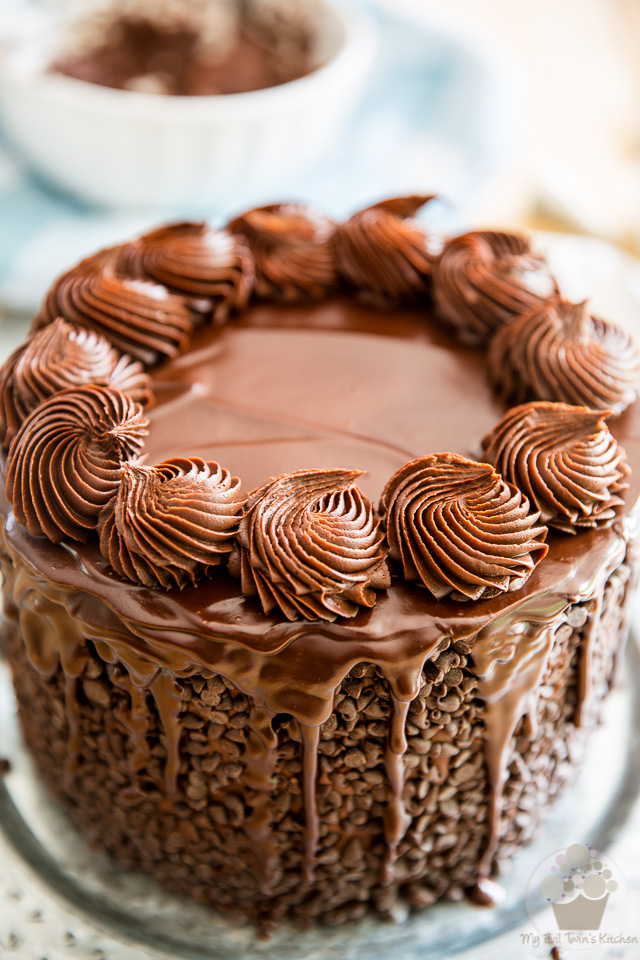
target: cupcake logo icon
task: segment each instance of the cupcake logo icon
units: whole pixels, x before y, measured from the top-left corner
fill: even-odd
[[[618,882],[614,877],[614,871],[603,856],[586,844],[577,843],[569,846],[564,853],[559,853],[540,883],[541,894],[551,905],[559,930],[599,931],[609,899],[618,889]]]
[[[522,941],[537,948],[542,943],[564,949],[581,950],[601,944],[626,943],[639,943],[637,925],[628,910],[628,888],[622,871],[612,858],[587,843],[577,842],[555,851],[538,864],[531,877],[527,892],[527,909],[535,930],[522,935]]]

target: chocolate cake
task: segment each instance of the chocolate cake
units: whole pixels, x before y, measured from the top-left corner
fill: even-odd
[[[490,901],[492,875],[531,834],[572,773],[613,677],[627,629],[628,598],[635,580],[640,464],[637,352],[625,332],[563,299],[542,257],[523,238],[485,230],[437,243],[413,218],[427,197],[408,197],[377,204],[339,225],[291,203],[252,210],[218,230],[196,223],[174,224],[85,260],[55,282],[26,340],[0,373],[0,426],[5,482],[2,564],[5,581],[5,650],[12,665],[23,733],[40,773],[90,843],[151,874],[167,887],[264,924],[283,918],[341,923],[374,909],[391,915],[399,899],[421,908],[443,897]]]

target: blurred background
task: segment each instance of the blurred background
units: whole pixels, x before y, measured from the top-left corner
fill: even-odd
[[[174,96],[147,72],[122,91],[61,74],[83,51],[90,63],[98,42],[89,29],[92,14],[104,38],[104,5],[68,0],[2,0],[0,7],[0,306],[11,315],[31,313],[53,277],[78,258],[163,220],[205,216],[217,223],[249,206],[286,199],[307,201],[337,218],[388,194],[438,193],[443,201],[428,213],[443,229],[456,230],[472,225],[555,229],[594,235],[636,252],[640,251],[640,6],[635,0],[407,0],[262,0],[270,15],[268,34],[283,64],[296,53],[294,24],[306,23],[317,47],[309,61],[310,75],[251,93]],[[208,3],[234,11],[247,9],[248,0],[128,0],[113,9],[170,19],[181,5],[205,18]],[[233,48],[230,61],[237,67],[247,50]],[[53,19],[62,41],[58,49],[51,45]],[[218,21],[207,28],[215,40],[221,28]],[[74,45],[69,46],[70,24],[75,26]],[[196,18],[188,29],[205,31]]]

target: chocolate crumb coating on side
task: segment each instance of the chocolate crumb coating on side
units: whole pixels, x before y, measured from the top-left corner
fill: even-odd
[[[298,922],[353,923],[370,908],[391,918],[400,902],[420,910],[443,898],[458,901],[476,882],[480,862],[506,862],[534,835],[541,818],[574,776],[587,733],[597,718],[611,681],[611,666],[624,629],[637,562],[630,557],[604,583],[601,602],[587,598],[568,607],[559,625],[544,630],[543,657],[537,656],[534,713],[515,714],[503,730],[497,725],[503,713],[497,685],[481,679],[486,666],[478,651],[491,649],[493,637],[442,638],[426,659],[404,719],[406,749],[398,755],[390,750],[389,731],[399,716],[387,671],[365,661],[351,667],[336,687],[329,716],[321,724],[315,741],[290,713],[265,710],[218,669],[199,667],[188,678],[150,666],[145,678],[126,666],[126,646],[83,641],[78,622],[21,570],[22,585],[5,588],[21,601],[20,623],[12,621],[5,648],[14,673],[23,732],[41,775],[92,845],[114,855],[122,867],[144,869],[167,888],[259,925],[289,918]],[[24,644],[31,624],[40,623],[34,609],[46,610],[42,652],[33,662]],[[587,651],[591,647],[587,717],[576,727]],[[504,748],[492,754],[487,741],[488,730]],[[15,583],[15,570],[3,563],[9,585]],[[531,666],[518,660],[515,670],[524,677]],[[314,822],[310,822],[308,802],[314,796]],[[305,862],[313,877],[301,883]],[[56,651],[61,650],[66,668],[60,666]]]

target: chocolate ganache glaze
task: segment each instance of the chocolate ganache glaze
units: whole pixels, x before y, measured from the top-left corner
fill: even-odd
[[[476,896],[492,870],[504,825],[510,746],[523,717],[534,727],[536,698],[552,664],[559,630],[567,631],[567,612],[585,604],[583,641],[576,653],[575,725],[591,715],[597,641],[605,585],[620,567],[638,528],[640,484],[640,412],[635,404],[610,421],[611,434],[625,449],[631,473],[611,523],[582,529],[573,538],[550,529],[545,545],[534,514],[523,520],[522,498],[485,464],[473,467],[491,478],[489,493],[514,513],[532,551],[515,589],[463,603],[450,593],[438,600],[422,587],[396,574],[386,587],[382,534],[370,507],[382,498],[392,559],[396,533],[394,488],[411,463],[445,449],[448,463],[480,458],[481,440],[491,432],[505,410],[487,383],[484,355],[457,341],[432,315],[427,301],[379,312],[337,291],[330,230],[310,235],[305,226],[302,237],[265,248],[244,231],[256,265],[259,294],[325,296],[316,302],[254,303],[224,326],[204,325],[192,330],[189,351],[158,363],[162,350],[146,352],[156,404],[149,410],[144,455],[156,468],[111,461],[108,443],[100,464],[109,469],[110,496],[101,480],[86,519],[47,529],[40,515],[30,525],[25,500],[36,467],[28,451],[41,448],[55,465],[53,498],[79,495],[78,483],[95,488],[92,465],[95,440],[70,429],[68,445],[90,450],[70,472],[47,441],[48,412],[117,391],[86,387],[45,400],[24,422],[9,451],[4,536],[11,609],[17,612],[31,665],[48,678],[62,665],[68,726],[68,796],[78,790],[81,700],[78,682],[89,660],[88,640],[104,663],[118,665],[117,680],[131,695],[132,779],[148,760],[149,747],[136,719],[146,698],[155,702],[166,752],[163,803],[177,797],[186,729],[178,680],[221,675],[252,704],[244,755],[246,786],[257,793],[242,829],[258,862],[253,873],[267,900],[285,869],[270,825],[269,799],[277,758],[276,718],[289,717],[300,745],[303,824],[301,875],[306,891],[321,870],[319,792],[325,775],[320,726],[331,718],[337,689],[359,665],[372,664],[389,688],[388,732],[383,758],[387,781],[382,831],[386,848],[378,882],[390,890],[402,882],[397,862],[413,818],[407,800],[412,704],[421,695],[438,651],[452,643],[472,662],[482,716],[487,811],[480,855],[475,859]],[[203,472],[219,477],[224,488],[222,537],[235,527],[239,502],[225,478],[237,474],[250,496],[242,517],[232,573],[242,570],[240,582],[218,563],[193,585],[166,590],[124,580],[117,572],[138,554],[149,560],[144,536],[125,532],[124,503],[141,495],[143,518],[167,492],[167,553],[153,551],[153,563],[174,570],[180,539],[168,533],[174,522],[180,528],[181,482]],[[93,327],[93,315],[77,316],[76,299],[52,294],[64,318]],[[117,457],[126,462],[140,454],[140,419]],[[100,553],[98,538],[78,544],[101,516],[104,552],[113,565]],[[439,719],[461,698],[440,693],[436,702]],[[117,343],[147,336],[134,319],[130,334],[117,333]],[[318,619],[286,619],[300,612],[300,596]],[[76,287],[72,270],[53,290]],[[329,492],[316,479],[330,476],[339,483]],[[310,575],[315,588],[300,594],[297,585]],[[46,631],[33,618],[39,609],[47,609]],[[529,256],[523,240],[508,255]],[[347,567],[356,581],[343,597]],[[357,535],[340,540],[347,519]],[[192,474],[174,458],[189,459],[197,473]],[[301,497],[289,496],[293,480],[302,488]],[[307,284],[304,263],[318,267]],[[456,683],[454,660],[449,659],[449,683]],[[200,555],[189,558],[208,568],[211,559]],[[339,573],[340,591],[325,590]],[[474,294],[459,315],[473,312]],[[338,560],[326,561],[329,541]],[[362,551],[350,553],[362,534]],[[284,501],[283,521],[273,524]]]

